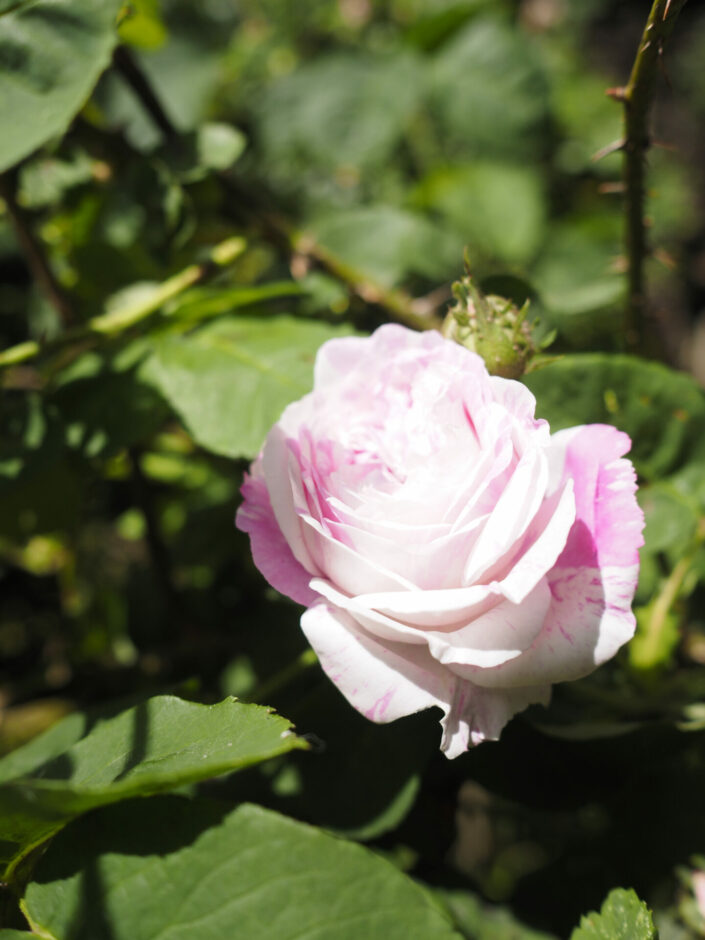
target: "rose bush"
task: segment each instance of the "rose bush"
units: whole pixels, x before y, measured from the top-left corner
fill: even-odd
[[[496,739],[511,716],[532,703],[548,703],[552,683],[582,677],[613,655],[635,632],[631,604],[636,586],[643,517],[635,498],[635,473],[628,459],[629,437],[611,426],[589,425],[551,433],[546,421],[535,419],[535,399],[520,382],[489,376],[481,358],[434,332],[420,333],[388,324],[369,337],[332,340],[321,347],[316,360],[314,392],[287,407],[269,435],[242,488],[244,501],[237,514],[237,526],[249,534],[255,563],[273,587],[307,607],[300,624],[327,674],[356,709],[375,722],[385,722],[436,705],[444,711],[441,749],[452,758],[485,739]]]

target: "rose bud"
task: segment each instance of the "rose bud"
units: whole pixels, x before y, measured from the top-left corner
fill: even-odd
[[[635,472],[623,455],[630,449],[629,436],[608,425],[585,425],[551,434],[547,422],[535,419],[535,399],[520,382],[489,375],[481,357],[435,332],[417,333],[397,325],[383,325],[371,337],[329,340],[317,353],[313,392],[288,407],[270,432],[242,487],[244,501],[237,514],[237,526],[249,534],[255,564],[274,588],[307,607],[300,622],[326,673],[352,705],[374,722],[387,722],[435,705],[443,710],[441,750],[450,758],[487,739],[497,739],[508,719],[532,703],[548,703],[552,683],[583,677],[611,657],[633,634],[636,623],[630,608],[637,582],[643,516],[635,498]]]

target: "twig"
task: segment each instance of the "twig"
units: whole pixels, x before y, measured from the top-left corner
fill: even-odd
[[[113,65],[122,76],[159,130],[167,140],[175,140],[180,134],[163,107],[148,78],[129,49],[124,46],[117,46],[113,54]]]
[[[644,264],[648,251],[644,213],[645,189],[645,155],[651,143],[649,129],[649,117],[657,71],[664,45],[686,0],[654,0],[647,23],[640,41],[627,87],[607,90],[610,96],[623,103],[625,119],[624,162],[626,245],[628,261],[628,287],[626,329],[626,341],[630,347],[637,349],[643,344],[645,301]]]
[[[151,315],[187,289],[207,280],[235,261],[242,253],[246,246],[245,240],[238,237],[231,237],[213,248],[208,259],[201,263],[191,265],[158,286],[143,299],[125,307],[94,317],[84,327],[72,329],[43,344],[36,341],[22,343],[0,352],[0,368],[16,365],[35,358],[44,352],[55,351],[73,343],[105,337],[116,337]]]
[[[290,255],[299,255],[311,261],[347,286],[349,290],[364,301],[381,307],[394,319],[418,329],[438,328],[441,320],[427,309],[427,304],[416,308],[416,302],[404,291],[386,288],[374,282],[316,241],[309,232],[301,232],[270,207],[266,199],[251,188],[242,186],[231,174],[221,170],[217,175],[223,187],[232,198],[229,209],[238,219],[257,230],[260,235]],[[115,67],[129,85],[153,122],[168,141],[178,137],[178,132],[168,116],[146,74],[125,47],[118,47],[114,55]]]
[[[53,273],[45,255],[44,247],[34,233],[29,215],[19,205],[16,200],[13,182],[9,177],[0,175],[0,196],[4,202],[9,219],[34,279],[58,314],[64,327],[73,321],[73,313],[69,302]]]

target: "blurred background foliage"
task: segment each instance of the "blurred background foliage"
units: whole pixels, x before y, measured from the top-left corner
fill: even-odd
[[[689,879],[705,849],[705,622],[701,614],[705,573],[705,400],[695,380],[705,379],[705,151],[705,10],[687,4],[664,59],[669,82],[661,82],[649,168],[651,343],[666,364],[688,370],[696,379],[620,356],[624,294],[619,152],[594,157],[621,136],[621,113],[604,89],[626,81],[647,10],[635,0],[231,0],[131,0],[120,24],[121,46],[82,109],[58,127],[31,127],[27,145],[5,160],[5,212],[0,215],[0,341],[3,348],[37,341],[43,354],[4,371],[0,416],[0,641],[2,713],[0,751],[7,752],[74,708],[175,690],[209,702],[228,694],[274,706],[316,745],[227,780],[200,785],[203,793],[257,802],[363,841],[435,888],[468,938],[563,936],[616,885],[632,886],[651,903],[665,940],[705,935]],[[307,391],[314,351],[329,336],[443,313],[466,246],[473,274],[485,287],[530,304],[561,359],[527,378],[552,426],[610,420],[632,433],[648,525],[638,598],[639,636],[617,661],[584,681],[556,690],[554,705],[514,721],[501,740],[449,763],[437,753],[437,716],[427,714],[378,728],[357,715],[323,677],[298,628],[299,609],[265,587],[233,522],[243,472],[285,403]],[[31,231],[53,277],[47,290],[21,229]],[[86,326],[104,316],[99,342]]]

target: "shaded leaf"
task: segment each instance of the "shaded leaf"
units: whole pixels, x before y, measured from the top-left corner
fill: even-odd
[[[0,126],[4,127],[0,141],[0,171],[7,169],[51,138],[62,134],[90,94],[101,73],[109,64],[111,52],[117,41],[116,18],[124,0],[21,0],[0,11],[0,82],[4,87],[0,99]]]
[[[267,433],[286,405],[310,391],[314,358],[318,347],[326,340],[349,333],[350,329],[280,316],[272,318],[243,317],[222,319],[186,336],[167,336],[157,342],[154,354],[141,370],[142,377],[153,384],[170,403],[196,442],[213,452],[231,457],[255,457]]]
[[[171,940],[191,940],[196,935],[216,940],[245,937],[249,940],[360,940],[450,940],[457,935],[429,895],[392,865],[365,849],[256,806],[244,804],[226,815],[225,805],[173,797],[110,808],[78,822],[54,842],[40,864],[23,905],[34,928],[65,940],[95,940],[109,923],[111,940],[153,940],[168,933]]]
[[[358,208],[321,217],[311,226],[320,242],[354,269],[360,272],[363,279],[369,279],[384,286],[392,286],[398,283],[409,273],[419,274],[431,280],[441,280],[456,273],[462,256],[462,238],[419,214],[389,206],[379,206]]]
[[[471,259],[476,255],[509,262],[527,262],[537,250],[543,237],[545,217],[545,200],[539,175],[533,168],[495,162],[475,164],[437,171],[424,181],[417,191],[416,198],[423,205],[438,211],[453,224],[469,247]]]
[[[643,477],[653,479],[671,473],[691,460],[702,460],[705,440],[705,395],[692,378],[660,364],[622,355],[577,354],[566,356],[525,377],[525,382],[537,398],[537,416],[548,419],[552,430],[587,423],[606,423],[615,425],[630,435],[632,442],[630,457]]]
[[[0,760],[0,862],[10,873],[27,851],[58,831],[72,818],[87,810],[136,796],[145,796],[229,772],[306,745],[290,731],[290,722],[259,706],[242,704],[230,699],[211,706],[196,704],[170,696],[159,696],[108,719],[92,721],[86,714],[73,714],[28,744]]]

